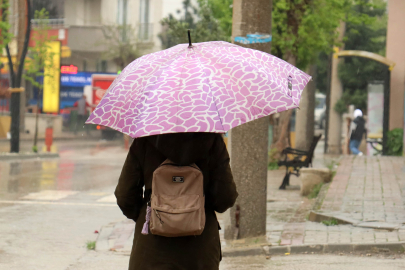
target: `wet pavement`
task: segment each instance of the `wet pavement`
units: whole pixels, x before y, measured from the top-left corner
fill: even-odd
[[[4,161],[0,163],[0,200],[13,200],[21,198],[31,193],[39,192],[47,190],[70,191],[85,191],[97,188],[109,187],[117,183],[117,176],[125,158],[126,152],[123,148],[120,141],[79,141],[63,141],[54,143],[54,149],[59,151],[60,158],[48,159],[39,159]],[[29,149],[31,143],[22,143],[22,149]]]
[[[76,140],[55,142],[61,158],[12,161],[0,161],[0,269],[6,270],[19,269],[66,269],[87,253],[86,241],[95,241],[97,237],[96,231],[109,222],[122,220],[123,216],[115,201],[113,194],[127,151],[123,147],[120,141],[107,142],[107,141]],[[29,149],[30,143],[23,143],[22,148]]]
[[[133,223],[126,220],[117,206],[113,194],[127,151],[121,141],[76,140],[56,142],[53,149],[59,151],[61,158],[12,161],[0,161],[0,270],[45,269],[53,270],[100,269],[126,269],[129,261],[128,253],[131,247]],[[382,219],[388,222],[403,222],[404,204],[405,171],[403,171],[405,160],[400,158],[359,158],[345,157],[341,162],[334,180],[330,186],[322,207],[323,211],[340,211],[355,218],[368,219]],[[315,199],[309,199],[299,195],[299,178],[291,177],[291,187],[287,190],[277,190],[285,171],[277,170],[268,173],[267,238],[273,246],[284,245],[355,243],[376,243],[405,241],[405,233],[403,229],[392,231],[357,228],[350,225],[328,226],[307,221],[307,212],[314,208]],[[395,260],[375,257],[369,258],[322,255],[273,256],[269,261],[262,257],[224,258],[220,269],[367,269],[402,269],[404,262],[402,257]],[[121,241],[110,241],[117,251],[96,252],[87,250],[85,242],[94,241],[101,236],[103,227],[110,227],[111,233],[106,236],[109,240],[112,235]],[[330,161],[318,155],[313,165],[323,167]],[[32,144],[23,142],[22,149],[29,149]],[[116,233],[125,231],[125,239]],[[5,147],[0,141],[0,148]],[[128,252],[118,252],[122,249]]]

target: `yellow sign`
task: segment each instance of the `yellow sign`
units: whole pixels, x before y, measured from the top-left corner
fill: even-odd
[[[59,41],[52,41],[48,43],[48,53],[52,53],[53,55],[52,59],[52,63],[47,63],[44,71],[43,94],[43,112],[50,113],[59,113],[60,85],[60,64],[61,50],[61,46]]]

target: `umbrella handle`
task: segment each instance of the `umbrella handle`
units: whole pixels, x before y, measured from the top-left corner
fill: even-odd
[[[189,48],[192,47],[191,39],[190,34],[190,29],[188,29],[188,36],[189,44]]]

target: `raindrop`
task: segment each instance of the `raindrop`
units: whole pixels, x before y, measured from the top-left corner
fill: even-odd
[[[358,67],[357,74],[359,74],[359,69]]]
[[[85,128],[84,124],[83,126],[83,130]]]
[[[83,134],[82,135],[83,137]]]

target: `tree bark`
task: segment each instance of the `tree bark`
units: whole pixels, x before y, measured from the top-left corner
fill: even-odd
[[[6,47],[7,56],[9,61],[10,75],[10,86],[13,88],[18,88],[21,86],[21,82],[25,58],[28,48],[29,39],[30,39],[32,13],[30,0],[18,0],[18,10],[20,18],[24,18],[19,21],[19,28],[23,29],[23,31],[19,31],[17,39],[18,49],[17,58],[18,64],[17,62],[16,72],[15,74],[10,51],[8,45]],[[21,92],[15,92],[11,94],[10,106],[11,122],[10,132],[11,136],[10,143],[10,152],[19,152],[20,130],[20,100]],[[24,42],[22,43],[19,42],[22,36]]]
[[[308,74],[312,76],[313,78],[307,85],[302,94],[300,104],[300,108],[296,113],[295,131],[296,135],[295,140],[295,148],[302,150],[308,150],[313,139],[315,126],[314,123],[315,98],[316,86],[315,81],[316,69],[316,65],[311,65],[308,70]]]
[[[279,156],[283,149],[289,146],[290,146],[289,135],[290,137],[290,119],[293,112],[293,110],[289,110],[280,113],[278,118],[273,125],[273,140],[271,148],[273,149],[277,149],[278,155],[276,155],[276,159]],[[295,56],[290,53],[288,53],[287,60],[287,62],[295,66],[296,64],[296,56]]]
[[[229,135],[228,146],[231,158],[231,165],[234,178],[238,188],[239,196],[234,207],[229,210],[225,213],[225,238],[229,239],[265,236],[266,232],[267,165],[268,159],[268,139],[269,117],[265,117],[242,125],[236,128],[232,129]],[[233,0],[233,15],[232,40],[237,36],[244,36],[255,33],[271,34],[271,24],[272,4],[272,0]],[[270,53],[272,43],[268,43],[262,43],[243,45],[245,47],[256,49],[265,52]]]
[[[327,151],[331,154],[340,154],[342,149],[341,148],[341,144],[342,132],[341,128],[342,124],[342,118],[340,114],[336,112],[334,108],[336,103],[341,97],[343,93],[343,87],[338,75],[338,69],[339,63],[344,60],[334,57],[332,58],[331,77],[330,103],[329,109],[328,138],[328,147]],[[342,41],[345,33],[346,24],[342,21],[338,29],[339,33],[339,41]],[[343,50],[343,47],[339,48]]]

